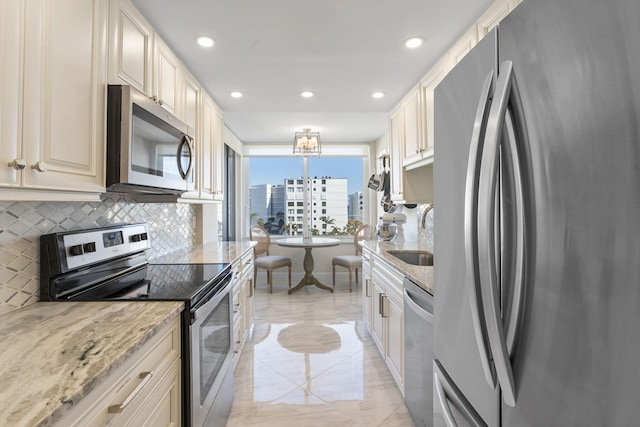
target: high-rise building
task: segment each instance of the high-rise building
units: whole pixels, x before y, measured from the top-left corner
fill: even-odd
[[[261,184],[263,185],[255,185],[250,187],[250,212],[252,216],[252,223],[257,223],[260,219],[271,233],[278,233],[284,223],[285,201],[285,189],[283,185]]]
[[[348,214],[348,220],[357,220],[363,223],[364,213],[364,206],[363,195],[362,191],[358,191],[349,195]]]
[[[310,230],[317,230],[318,234],[330,234],[334,228],[342,231],[348,220],[348,207],[347,178],[309,177],[307,182],[308,188],[308,222]],[[291,229],[295,229],[298,235],[302,233],[304,213],[304,180],[300,178],[285,180],[286,209],[285,222]]]

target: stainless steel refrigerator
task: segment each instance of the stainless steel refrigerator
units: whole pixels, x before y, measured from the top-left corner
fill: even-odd
[[[435,261],[434,379],[437,387],[434,398],[434,426],[640,426],[640,2],[636,0],[526,0],[491,32],[448,75],[435,90],[435,128],[434,193],[435,203],[434,240]]]

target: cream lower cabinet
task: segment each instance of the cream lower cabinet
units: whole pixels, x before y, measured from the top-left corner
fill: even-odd
[[[0,199],[23,200],[71,200],[83,198],[80,192],[93,193],[84,197],[97,200],[97,194],[105,191],[104,173],[105,97],[107,37],[107,0],[46,0],[34,1],[0,0],[0,146],[0,188]],[[27,192],[9,191],[25,188],[47,192]],[[49,190],[72,192],[68,197]]]
[[[182,425],[182,414],[181,347],[180,316],[177,316],[171,323],[165,326],[153,337],[87,395],[83,398],[61,419],[54,425],[62,427],[75,426],[79,427],[106,426],[169,426],[174,427]]]
[[[362,294],[363,300],[363,319],[368,330],[371,330],[372,316],[373,311],[372,307],[373,297],[372,299],[373,291],[372,268],[372,257],[371,252],[367,249],[363,248],[362,255],[362,262],[363,290]]]
[[[235,274],[235,281],[233,291],[233,330],[234,352],[234,369],[238,362],[243,348],[250,334],[253,322],[254,304],[254,296],[253,273],[254,266],[253,257],[253,249],[249,249],[232,263],[232,268]]]
[[[371,316],[370,332],[391,373],[400,389],[404,394],[404,336],[403,331],[404,323],[403,310],[404,306],[403,299],[403,274],[377,256],[374,256],[373,261],[372,277]]]

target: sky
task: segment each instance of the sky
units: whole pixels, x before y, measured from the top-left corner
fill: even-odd
[[[269,184],[284,184],[284,179],[301,178],[303,174],[303,162],[302,158],[287,158],[283,157],[275,158],[270,158],[252,157],[250,160],[250,185]],[[363,161],[361,157],[332,158],[328,157],[323,158],[309,157],[309,178],[326,176],[333,178],[347,178],[348,182],[348,195],[358,191],[363,191],[362,168]]]

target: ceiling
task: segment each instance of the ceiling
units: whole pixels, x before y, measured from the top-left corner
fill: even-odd
[[[144,0],[132,1],[222,109],[226,125],[245,143],[260,144],[291,143],[294,132],[307,127],[320,132],[323,144],[363,143],[378,140],[387,130],[389,112],[428,70],[491,4],[490,0]],[[404,40],[414,36],[424,37],[424,45],[412,50],[403,45]],[[215,39],[215,45],[208,49],[196,45],[196,36],[207,35]],[[315,97],[305,99],[300,96],[301,91],[314,91]],[[373,99],[371,95],[376,91],[385,92],[385,98]],[[230,97],[231,91],[240,91],[245,95],[238,99]]]

